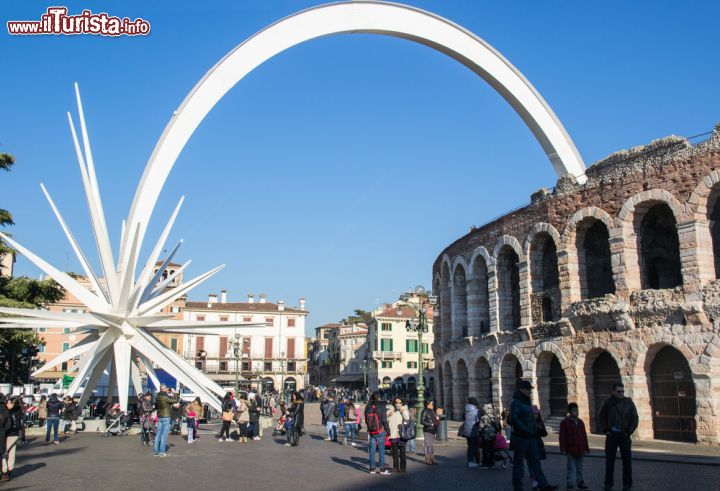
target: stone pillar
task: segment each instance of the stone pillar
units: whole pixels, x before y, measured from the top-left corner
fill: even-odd
[[[481,301],[480,296],[480,289],[478,283],[479,279],[471,276],[467,280],[467,315],[468,335],[478,337],[481,335],[480,326],[481,315],[480,314],[480,305]]]
[[[530,285],[530,277],[529,264],[527,260],[518,262],[519,274],[519,286],[520,320],[520,326],[528,326],[532,325],[531,303],[530,294],[531,290]]]
[[[712,239],[708,220],[694,220],[677,225],[680,250],[681,271],[685,290],[690,293],[698,293],[704,284],[715,279],[715,271]]]
[[[467,396],[468,380],[455,377],[452,382],[453,386],[453,403],[452,420],[462,420],[464,413],[464,407],[466,403]]]
[[[441,332],[443,341],[450,341],[452,334],[452,323],[451,300],[450,284],[447,282],[442,282],[441,285],[440,300]]]
[[[640,278],[640,273],[637,254],[637,238],[631,224],[626,225],[627,235],[623,236],[624,231],[622,226],[617,226],[609,231],[609,239],[612,271],[615,284],[617,297],[625,300],[629,299],[630,291],[635,290],[640,290],[641,285]]]
[[[498,279],[496,266],[488,266],[488,280],[489,318],[490,326],[489,333],[499,332],[499,302],[497,284]]]
[[[580,292],[580,283],[579,278],[577,252],[573,249],[558,249],[558,267],[562,316],[564,317],[570,304],[581,299]]]

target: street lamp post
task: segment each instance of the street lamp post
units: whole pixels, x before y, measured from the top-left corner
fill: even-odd
[[[421,421],[421,415],[424,408],[424,396],[425,386],[423,378],[423,348],[422,339],[423,333],[428,332],[427,315],[427,310],[425,306],[425,302],[423,302],[420,308],[416,309],[412,304],[406,303],[408,307],[417,312],[417,321],[407,320],[405,326],[407,331],[412,332],[417,332],[418,338],[418,382],[417,386],[418,398],[416,408],[416,439],[424,439],[423,432],[423,427]],[[434,304],[436,300],[434,296],[429,296],[427,303]],[[425,293],[424,288],[418,287],[415,292],[421,295]]]
[[[242,354],[241,349],[242,342],[241,341],[241,333],[235,333],[234,340],[232,343],[232,347],[233,353],[235,360],[235,386],[236,394],[239,394],[239,361]]]
[[[367,375],[368,369],[368,363],[367,359],[364,359],[362,365],[363,366],[364,382],[363,394],[367,394],[368,380],[368,373]]]

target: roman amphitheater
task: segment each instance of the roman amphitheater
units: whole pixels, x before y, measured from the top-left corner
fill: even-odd
[[[468,395],[501,408],[508,407],[518,378],[531,379],[535,386],[533,397],[551,426],[559,423],[569,401],[580,404],[582,418],[597,432],[595,414],[615,381],[622,381],[638,409],[640,420],[637,438],[720,444],[720,200],[720,124],[707,140],[693,145],[687,139],[674,136],[657,140],[646,146],[616,153],[586,169],[587,181],[581,185],[569,178],[560,178],[552,191],[543,189],[531,195],[531,203],[468,233],[445,248],[433,265],[433,289],[439,296],[439,311],[435,313],[434,349],[439,385],[437,397],[454,419],[460,419]]]

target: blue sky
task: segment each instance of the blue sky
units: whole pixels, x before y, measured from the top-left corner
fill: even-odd
[[[226,287],[230,300],[241,301],[250,292],[294,305],[304,295],[309,311],[308,332],[317,325],[338,320],[357,308],[370,309],[418,283],[430,287],[431,266],[439,251],[471,228],[527,202],[532,191],[554,185],[556,177],[538,143],[506,102],[472,72],[442,54],[405,40],[357,33],[314,40],[280,54],[253,72],[226,95],[200,126],[178,160],[158,204],[148,238],[154,238],[180,195],[187,199],[169,242],[186,239],[178,259],[193,259],[192,275],[224,262],[227,268],[190,295],[195,300]],[[147,18],[153,27],[150,37],[108,39],[91,36],[10,37],[4,28],[6,20],[37,19],[51,3],[5,0],[1,13],[0,56],[4,67],[0,90],[4,118],[0,119],[0,151],[14,154],[18,163],[11,173],[0,175],[0,207],[13,211],[17,225],[9,229],[23,244],[64,270],[81,270],[38,187],[45,182],[80,242],[92,251],[92,236],[65,114],[74,104],[73,81],[80,83],[102,193],[114,244],[147,159],[173,111],[207,70],[236,45],[271,22],[319,2],[301,1],[178,2],[68,2],[71,14],[86,8],[120,16]],[[505,55],[538,89],[565,125],[588,165],[616,151],[671,134],[687,136],[707,132],[720,121],[719,4],[715,2],[496,2],[427,0],[407,2],[442,15],[476,33]],[[36,277],[40,272],[23,258],[18,258],[17,273]]]

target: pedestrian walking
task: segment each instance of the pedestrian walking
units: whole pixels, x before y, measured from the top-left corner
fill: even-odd
[[[296,391],[291,394],[291,406],[287,414],[286,427],[286,434],[287,442],[284,446],[298,446],[304,427],[304,397],[298,392]]]
[[[549,485],[541,467],[538,446],[538,431],[531,405],[531,392],[534,386],[527,380],[520,380],[513,396],[510,407],[510,417],[513,428],[512,432],[513,465],[512,482],[514,490],[519,491],[524,489],[523,483],[524,463],[527,459],[529,469],[534,477],[538,482],[538,488],[542,490],[555,490],[557,486]]]
[[[380,399],[378,391],[372,393],[370,399],[365,408],[364,416],[368,434],[369,470],[371,474],[377,473],[386,475],[391,473],[385,467],[385,443],[386,435],[390,432],[385,405]],[[375,455],[376,451],[378,455],[378,462],[376,467],[375,460]]]
[[[583,456],[589,454],[589,447],[587,435],[584,422],[579,417],[579,409],[577,403],[570,403],[568,406],[568,416],[561,422],[559,432],[559,442],[560,452],[566,455],[567,465],[566,489],[571,490],[575,487],[578,489],[588,489],[584,482],[583,465]]]
[[[436,435],[440,422],[440,415],[435,412],[434,403],[435,402],[431,399],[425,401],[423,409],[421,413],[421,423],[423,427],[424,439],[424,449],[425,463],[428,465],[437,465],[434,456],[434,444]]]
[[[326,441],[337,442],[337,435],[339,415],[339,407],[331,394],[325,407],[325,412],[324,414],[326,422],[327,435]]]
[[[47,404],[47,428],[45,441],[47,445],[50,441],[51,429],[54,437],[54,444],[59,444],[59,432],[60,416],[63,409],[63,403],[58,398],[57,393],[52,393]]]
[[[355,439],[361,419],[360,418],[360,412],[358,408],[356,408],[354,401],[350,400],[346,406],[346,417],[344,427],[344,438],[343,442],[346,446],[349,440],[351,446],[356,446]]]
[[[44,426],[47,418],[47,397],[44,395],[42,395],[38,407],[38,423],[39,427]]]
[[[532,405],[532,411],[537,431],[536,443],[537,443],[539,461],[546,460],[547,454],[544,443],[543,438],[549,436],[539,408],[537,405]],[[531,468],[528,468],[530,477],[532,481],[532,485],[533,489],[537,489],[539,486],[539,482],[533,473]]]
[[[406,472],[406,442],[400,438],[400,428],[404,422],[409,421],[409,411],[402,398],[398,397],[393,402],[393,406],[388,408],[387,413],[388,423],[390,431],[390,435],[391,449],[393,461],[393,472]]]
[[[153,456],[167,457],[167,439],[171,423],[171,408],[179,406],[179,394],[172,394],[166,385],[162,384],[160,387],[160,392],[156,398],[156,408],[158,420],[156,435],[154,443],[153,452]]]
[[[606,434],[605,451],[606,460],[604,485],[606,490],[613,488],[615,459],[619,447],[623,466],[623,490],[630,490],[633,483],[632,474],[631,436],[637,428],[639,421],[637,410],[632,400],[624,395],[624,384],[615,382],[612,395],[604,401],[599,412],[598,421],[601,431]]]
[[[2,472],[0,475],[0,481],[9,481],[14,468],[16,448],[19,440],[24,422],[24,412],[19,402],[21,398],[5,398],[3,395],[0,399],[0,447],[2,458]]]
[[[482,459],[481,466],[487,468],[494,468],[495,464],[495,451],[497,435],[501,430],[501,426],[492,404],[484,404],[482,411],[482,415],[479,421],[479,432],[480,444],[482,452]]]
[[[234,412],[233,408],[235,406],[232,393],[227,391],[221,403],[222,412],[221,417],[222,424],[220,434],[218,441],[221,442],[225,442],[230,441],[230,426],[233,420]]]
[[[477,457],[479,450],[478,444],[479,442],[479,403],[475,397],[470,397],[465,405],[464,420],[459,430],[459,436],[465,437],[466,441],[467,449],[466,455],[467,459],[467,467],[472,468],[476,468],[480,466]]]
[[[338,427],[343,427],[344,429],[346,410],[346,401],[344,397],[343,396],[340,400],[339,398],[338,407]]]

